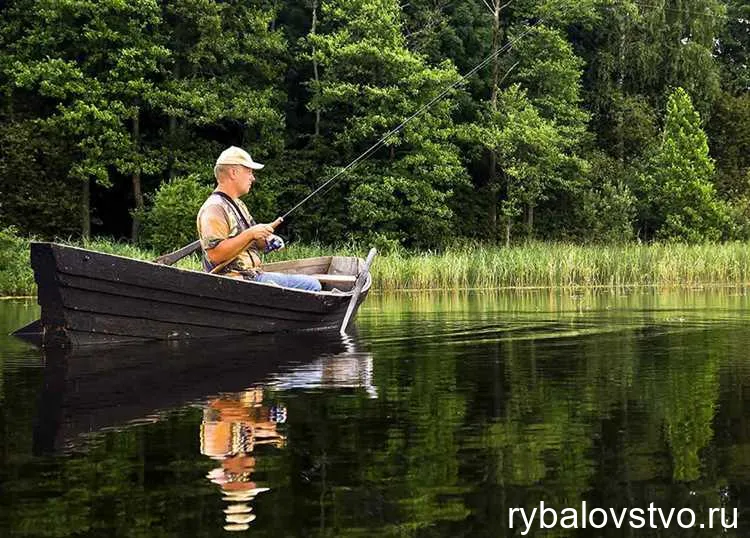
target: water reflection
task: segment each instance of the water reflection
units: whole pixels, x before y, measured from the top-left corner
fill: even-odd
[[[139,359],[131,349],[92,354],[60,364],[62,376],[53,375],[53,359],[43,371],[19,370],[20,355],[4,370],[0,480],[0,535],[35,538],[56,527],[59,536],[224,536],[243,525],[255,536],[510,536],[523,530],[509,528],[508,509],[546,506],[558,509],[587,505],[617,510],[636,507],[693,508],[701,521],[711,508],[739,508],[739,529],[692,531],[681,529],[531,529],[529,536],[745,536],[750,514],[750,381],[748,299],[745,295],[709,297],[690,292],[681,297],[597,295],[548,297],[545,291],[536,301],[525,295],[516,300],[492,296],[372,298],[359,316],[360,336],[351,342],[317,337],[292,343],[288,336],[230,345],[155,347]],[[27,431],[45,408],[57,435],[42,458],[31,457]],[[37,394],[46,394],[47,406],[35,406]]]
[[[270,487],[262,487],[252,478],[259,455],[255,452],[256,447],[266,445],[280,450],[286,443],[286,436],[279,430],[288,420],[287,406],[274,395],[281,391],[288,395],[299,389],[351,389],[362,390],[371,398],[377,398],[377,390],[372,384],[372,354],[356,351],[355,341],[349,337],[341,341],[346,344],[347,351],[332,355],[328,355],[305,364],[300,364],[288,371],[271,375],[267,383],[232,393],[224,393],[208,400],[203,409],[200,437],[201,453],[221,464],[207,473],[207,479],[219,486],[227,505],[224,511],[226,518],[224,529],[228,531],[247,531],[251,522],[256,519],[251,503],[258,494],[270,491]]]
[[[43,351],[43,388],[34,428],[34,452],[39,455],[64,453],[71,455],[94,450],[105,432],[120,432],[169,420],[178,409],[200,409],[202,414],[198,436],[200,454],[216,462],[204,476],[219,489],[223,503],[223,528],[227,531],[246,531],[256,517],[253,506],[256,496],[271,490],[272,484],[256,480],[255,474],[260,459],[271,457],[268,450],[283,450],[286,443],[285,427],[289,413],[281,395],[288,397],[298,390],[343,390],[360,392],[367,398],[378,397],[372,382],[373,366],[371,353],[358,351],[357,338],[326,334],[309,335],[270,335],[232,341],[212,341],[126,346],[105,350]]]
[[[267,335],[233,340],[162,343],[118,347],[107,349],[82,349],[68,352],[49,349],[43,352],[43,384],[35,431],[35,450],[37,454],[69,449],[79,442],[81,435],[129,423],[142,423],[158,420],[161,414],[204,399],[212,394],[240,391],[260,383],[287,379],[295,381],[294,372],[316,372],[309,366],[321,361],[332,364],[352,356],[351,343],[331,334]],[[364,353],[364,361],[372,359]]]

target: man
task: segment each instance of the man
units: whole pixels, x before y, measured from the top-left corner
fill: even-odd
[[[274,228],[282,222],[281,217],[270,224],[256,224],[245,205],[239,198],[249,192],[255,180],[254,171],[262,169],[264,165],[253,161],[250,155],[243,149],[233,146],[221,153],[213,170],[218,186],[200,208],[197,218],[197,227],[204,255],[204,269],[211,271],[218,267],[217,273],[253,281],[310,291],[321,291],[321,284],[315,279],[305,275],[294,275],[262,271],[260,254],[271,240],[280,239],[273,235]]]

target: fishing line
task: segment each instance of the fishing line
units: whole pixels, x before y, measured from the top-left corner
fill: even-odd
[[[318,187],[288,211],[280,217],[284,219],[327,186],[332,183],[347,171],[353,168],[372,154],[378,149],[384,145],[388,138],[397,133],[409,123],[431,107],[435,103],[440,100],[451,91],[504,52],[511,49],[518,41],[527,35],[544,21],[544,19],[539,19],[518,36],[507,43],[490,54],[485,59],[444,89],[435,97],[420,108],[414,113],[384,135],[373,145],[338,172]]]

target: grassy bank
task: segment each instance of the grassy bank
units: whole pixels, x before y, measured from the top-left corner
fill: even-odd
[[[715,244],[691,246],[658,244],[653,245],[585,246],[537,243],[509,248],[489,247],[452,249],[440,254],[396,252],[378,257],[372,270],[376,289],[384,291],[407,289],[439,289],[553,287],[582,287],[601,286],[615,288],[634,286],[659,286],[670,287],[731,284],[742,285],[750,283],[750,243]],[[0,229],[0,296],[35,295],[35,288],[28,255],[28,241]],[[319,256],[333,253],[366,255],[366,248],[349,247],[331,250],[320,246],[292,245],[268,258],[275,260]],[[153,259],[158,254],[121,243],[100,240],[83,243],[86,248],[141,259]],[[195,257],[181,261],[178,266],[199,270],[199,260]]]

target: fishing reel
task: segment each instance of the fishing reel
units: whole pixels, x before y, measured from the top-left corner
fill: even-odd
[[[279,236],[275,235],[271,235],[266,238],[265,244],[264,253],[266,254],[276,250],[279,250],[285,247],[285,243],[283,239]]]

